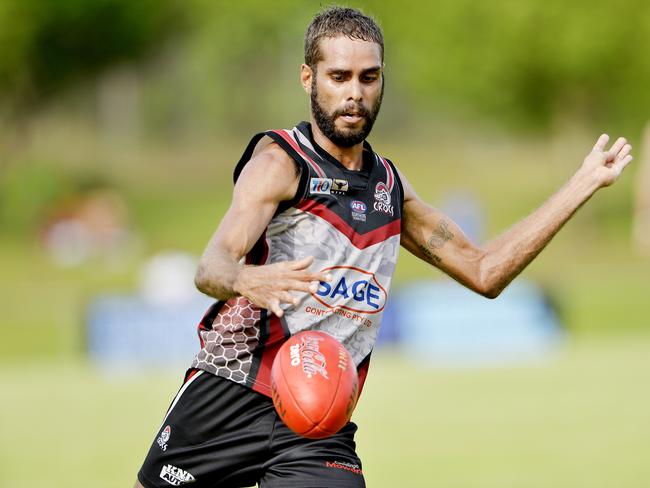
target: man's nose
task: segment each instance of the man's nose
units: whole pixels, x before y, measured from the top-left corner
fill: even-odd
[[[351,80],[350,82],[348,96],[348,100],[352,100],[358,102],[362,101],[363,95],[363,91],[361,83],[357,80]]]

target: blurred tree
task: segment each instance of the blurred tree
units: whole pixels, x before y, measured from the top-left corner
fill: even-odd
[[[470,119],[482,119],[519,129],[540,130],[551,128],[557,120],[567,119],[613,130],[636,128],[644,122],[650,109],[650,60],[643,47],[650,45],[650,3],[645,0],[600,1],[580,0],[573,2],[526,0],[493,0],[485,3],[474,0],[450,0],[385,2],[380,0],[352,0],[349,4],[375,16],[385,29],[388,90],[409,94],[409,112],[439,113],[443,118],[450,113]],[[258,127],[277,122],[277,112],[294,116],[306,103],[298,94],[297,71],[302,58],[302,35],[310,19],[323,6],[316,1],[276,0],[271,8],[263,1],[194,0],[187,3],[192,27],[179,49],[184,54],[177,57],[176,74],[169,86],[186,84],[186,102],[197,108],[190,117],[202,118],[199,126],[216,122],[220,128]],[[159,109],[165,105],[160,96],[156,100]],[[172,96],[169,103],[178,105],[178,98]],[[166,92],[160,85],[157,93]]]
[[[395,75],[412,89],[425,108],[444,109],[450,106],[519,127],[545,128],[558,117],[570,116],[579,120],[638,127],[645,119],[650,108],[650,58],[645,50],[650,43],[650,3],[645,0],[627,0],[619,2],[578,0],[572,2],[524,0],[495,0],[488,2],[469,0],[438,0],[431,2],[405,0],[401,2],[372,2],[385,25],[387,33],[389,62],[397,66]]]
[[[175,0],[60,0],[56,1],[38,0],[3,0],[0,4],[0,101],[13,112],[21,112],[50,97],[66,86],[87,76],[94,74],[110,63],[137,58],[148,52],[167,36],[183,25],[183,12]]]
[[[379,0],[352,0],[348,3],[376,16],[385,29],[389,90],[410,94],[409,111],[457,115],[537,130],[552,127],[555,122],[565,118],[610,129],[640,128],[650,109],[650,58],[645,52],[650,43],[650,3],[646,0],[576,0],[572,2],[527,0],[448,0],[387,2]],[[154,51],[162,62],[144,78],[148,122],[155,126],[195,132],[196,128],[229,127],[235,129],[277,123],[277,113],[300,114],[306,103],[296,95],[298,65],[302,59],[302,32],[322,4],[315,1],[277,0],[271,5],[261,0],[228,1],[224,0],[57,0],[4,0],[0,2],[0,103],[24,109],[116,61],[138,59]],[[162,56],[164,40],[182,26],[187,34]]]

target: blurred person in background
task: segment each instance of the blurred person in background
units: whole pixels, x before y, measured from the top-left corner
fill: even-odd
[[[122,197],[118,191],[101,183],[92,183],[86,188],[81,188],[49,208],[49,215],[41,231],[41,243],[55,264],[64,267],[77,266],[95,257],[103,258],[112,264],[118,264],[124,261],[133,249],[136,242],[135,236],[129,225],[129,213]]]
[[[384,88],[384,35],[374,20],[355,9],[331,7],[315,16],[305,34],[305,62],[301,67],[301,82],[311,101],[310,122],[302,122],[290,130],[272,130],[254,136],[236,167],[233,202],[204,251],[196,276],[197,288],[218,299],[199,323],[201,347],[170,407],[138,475],[137,487],[153,488],[190,483],[198,487],[238,487],[258,484],[262,487],[361,487],[366,485],[354,440],[356,425],[351,422],[338,433],[325,439],[309,440],[293,434],[277,416],[271,399],[270,370],[275,354],[290,335],[309,328],[329,332],[346,346],[357,364],[361,386],[365,379],[400,245],[474,291],[494,299],[526,267],[578,209],[599,189],[613,184],[631,159],[631,146],[621,137],[608,148],[609,137],[603,133],[569,181],[535,212],[483,247],[474,246],[452,220],[420,199],[408,181],[390,161],[376,154],[366,140],[381,107]],[[352,308],[359,311],[351,319],[335,311]]]

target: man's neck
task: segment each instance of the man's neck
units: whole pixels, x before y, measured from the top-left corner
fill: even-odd
[[[323,134],[312,116],[310,122],[311,122],[312,134],[316,143],[322,148],[335,158],[344,166],[350,170],[358,171],[362,169],[363,165],[363,141],[351,147],[339,147]]]

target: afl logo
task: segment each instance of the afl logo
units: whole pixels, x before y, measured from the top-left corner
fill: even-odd
[[[364,202],[356,200],[351,202],[350,206],[352,211],[358,213],[365,214],[367,210],[367,207]]]
[[[384,182],[378,182],[376,186],[374,196],[376,201],[373,206],[374,210],[382,212],[392,216],[394,215],[394,210],[391,204],[391,197],[390,192],[387,186]]]
[[[316,300],[326,307],[333,309],[338,308],[358,313],[371,314],[382,312],[388,295],[373,273],[359,268],[348,266],[335,266],[321,270],[325,272],[329,271],[333,278],[331,282],[320,282],[318,289],[313,295]]]

